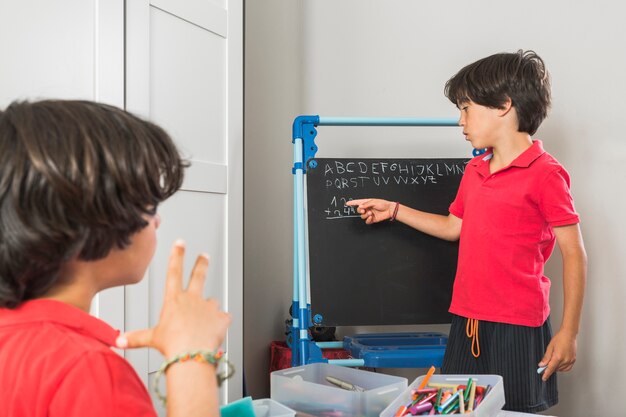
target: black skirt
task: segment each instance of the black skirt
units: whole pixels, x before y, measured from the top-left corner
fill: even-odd
[[[552,333],[549,317],[541,327],[531,327],[484,321],[478,323],[478,339],[480,354],[477,359],[472,353],[472,339],[466,335],[467,318],[453,315],[449,338],[441,369],[444,374],[489,374],[502,375],[506,401],[505,410],[533,413],[543,411],[558,403],[557,377],[555,372],[545,383],[537,372],[538,363],[542,358],[552,337]],[[476,344],[473,351],[476,352]]]

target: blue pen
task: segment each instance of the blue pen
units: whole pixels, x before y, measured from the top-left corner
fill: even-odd
[[[542,366],[544,367],[540,367],[537,369],[537,373],[540,374],[544,372],[547,367],[548,366]]]

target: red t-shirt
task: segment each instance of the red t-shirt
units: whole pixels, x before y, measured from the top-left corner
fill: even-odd
[[[569,175],[556,159],[543,150],[541,141],[535,140],[533,145],[512,162],[509,166],[493,174],[489,173],[489,160],[493,156],[491,152],[476,157],[468,163],[455,200],[450,207],[450,213],[462,219],[458,264],[451,305],[449,311],[460,316],[482,320],[536,327],[542,325],[550,313],[549,302],[550,281],[544,274],[544,266],[556,243],[552,227],[576,224],[580,221],[574,207],[569,187],[570,182]]]
[[[134,416],[156,416],[149,394],[130,364],[111,349],[118,332],[102,321],[73,306],[53,300],[31,300],[14,310],[0,308],[0,417],[56,417],[88,416],[93,417]]]

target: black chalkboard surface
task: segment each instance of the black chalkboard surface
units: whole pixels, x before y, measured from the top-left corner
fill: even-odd
[[[321,314],[325,326],[423,324],[450,323],[449,307],[458,254],[458,243],[444,241],[422,233],[398,222],[383,222],[367,226],[352,208],[344,205],[347,200],[371,197],[395,201],[420,210],[447,215],[449,205],[454,199],[468,159],[343,159],[320,158],[315,160],[317,167],[307,169],[307,202],[309,245],[309,261],[312,315]]]

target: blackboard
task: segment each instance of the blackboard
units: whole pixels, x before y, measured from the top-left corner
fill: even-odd
[[[345,206],[347,200],[371,197],[395,201],[420,210],[447,215],[449,206],[454,199],[468,159],[370,159],[320,158],[315,160],[317,167],[307,169],[307,201],[311,310],[313,315],[321,314],[325,326],[425,324],[450,323],[449,308],[458,255],[458,243],[445,241],[426,235],[398,222],[383,222],[367,226],[357,215],[354,208]]]

